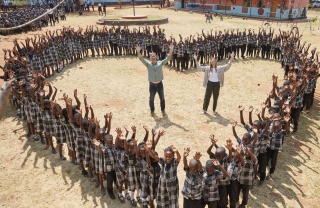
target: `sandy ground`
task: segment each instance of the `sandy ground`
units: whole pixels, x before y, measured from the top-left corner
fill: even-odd
[[[148,106],[148,86],[146,69],[135,56],[130,57],[86,58],[67,67],[64,72],[50,79],[51,83],[59,89],[58,98],[62,97],[62,91],[72,95],[73,89],[77,88],[81,98],[83,93],[88,94],[88,101],[93,107],[98,118],[102,121],[104,112],[113,112],[112,134],[117,127],[136,125],[138,129],[137,138],[141,140],[144,135],[143,124],[158,130],[165,130],[166,133],[156,148],[161,155],[164,148],[171,144],[176,145],[182,154],[184,147],[191,147],[191,156],[197,151],[203,152],[202,160],[203,164],[208,158],[205,152],[210,143],[208,138],[210,134],[215,134],[219,145],[224,145],[226,139],[232,138],[231,124],[233,120],[239,121],[238,105],[260,107],[260,103],[265,99],[267,93],[271,88],[271,74],[276,73],[282,78],[283,72],[278,62],[253,59],[239,60],[234,61],[231,69],[226,74],[225,86],[221,90],[217,109],[218,115],[214,116],[211,111],[206,115],[200,115],[205,88],[202,87],[203,74],[193,69],[183,73],[178,73],[172,69],[166,67],[164,81],[167,117],[163,118],[160,112],[159,98],[156,98],[156,117],[150,117]],[[117,200],[113,201],[107,196],[101,197],[100,190],[95,188],[93,183],[81,176],[79,169],[68,161],[61,162],[56,155],[52,155],[50,151],[44,151],[42,144],[27,139],[25,135],[25,123],[15,117],[15,113],[9,107],[5,118],[1,121],[0,142],[0,206],[8,207],[130,207],[129,203],[122,205]],[[310,114],[303,114],[300,118],[300,128],[297,134],[286,139],[283,152],[279,154],[278,165],[273,179],[269,181],[261,188],[255,187],[251,192],[248,207],[319,207],[319,199],[318,194],[320,190],[319,171],[320,167],[319,128],[319,90],[317,90],[314,106]],[[162,25],[167,35],[173,34],[177,39],[179,33],[184,37],[198,33],[202,30],[221,30],[229,28],[254,28],[257,32],[263,21],[235,19],[225,19],[222,23],[217,18],[210,24],[206,24],[204,15],[168,10],[159,10],[155,8],[136,8],[136,14],[152,14],[156,13],[169,17],[169,24]],[[47,29],[62,28],[62,23],[66,26],[81,27],[95,23],[99,19],[97,14],[84,14],[83,16],[73,15],[67,16],[67,21],[43,30],[20,35],[8,36],[1,40],[1,48],[11,48],[13,38],[23,39],[28,36],[43,33]],[[303,40],[320,49],[320,29],[310,32],[308,27],[303,34]],[[292,27],[290,23],[271,23],[273,28],[286,30]],[[108,8],[108,12],[112,14],[131,14],[133,9],[113,10]],[[178,171],[181,191],[184,179],[183,164],[181,163]],[[302,32],[307,23],[301,23],[297,25]],[[243,135],[244,131],[240,126],[236,128],[239,135]],[[319,15],[319,12],[311,12],[311,16]],[[1,49],[0,57],[4,57]]]

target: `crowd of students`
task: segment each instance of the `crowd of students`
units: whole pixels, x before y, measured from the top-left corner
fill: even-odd
[[[198,35],[197,39],[191,37],[183,41],[181,35],[178,43],[171,35],[168,39],[161,27],[155,27],[152,35],[149,27],[134,29],[116,27],[99,29],[90,26],[85,29],[64,28],[53,32],[49,31],[44,35],[26,39],[25,43],[14,41],[13,50],[5,50],[5,64],[2,68],[5,80],[16,79],[13,83],[11,101],[17,109],[17,114],[27,122],[29,136],[45,145],[46,149],[51,148],[52,153],[57,153],[52,141],[55,137],[60,160],[66,160],[61,147],[65,142],[72,163],[81,167],[82,175],[96,182],[95,186],[100,188],[103,195],[107,194],[115,200],[114,187],[118,189],[117,197],[123,204],[127,199],[133,207],[140,203],[144,207],[160,207],[179,207],[179,185],[177,172],[179,163],[182,157],[183,161],[183,168],[186,172],[184,184],[181,192],[183,196],[183,206],[187,208],[218,207],[246,207],[249,197],[249,192],[257,179],[259,187],[275,173],[278,157],[278,153],[282,151],[285,137],[297,132],[300,114],[304,109],[308,113],[312,105],[320,64],[316,49],[310,50],[310,44],[302,43],[298,30],[282,31],[273,38],[273,30],[268,33],[261,31],[257,34],[250,30],[241,33],[233,30]],[[47,81],[46,77],[62,70],[64,66],[87,56],[91,52],[92,57],[103,55],[129,55],[135,53],[134,46],[140,43],[146,57],[150,51],[156,52],[160,59],[166,54],[170,42],[174,43],[175,47],[192,46],[186,54],[197,53],[206,62],[214,57],[220,60],[226,57],[227,52],[233,51],[240,57],[260,56],[260,50],[262,58],[275,58],[281,60],[285,71],[285,81],[281,84],[276,74],[272,75],[273,84],[268,95],[262,104],[262,109],[254,112],[258,119],[252,121],[253,106],[249,106],[249,123],[245,122],[243,118],[244,107],[238,105],[241,123],[247,132],[241,137],[236,134],[237,121],[232,126],[234,141],[227,140],[225,147],[217,145],[217,141],[214,135],[209,136],[212,144],[208,147],[205,166],[203,167],[200,161],[202,154],[198,152],[188,161],[190,147],[185,147],[182,156],[174,145],[169,146],[162,152],[157,153],[156,147],[164,132],[151,130],[152,136],[149,140],[150,129],[144,125],[145,136],[143,141],[137,142],[136,135],[137,127],[132,127],[132,136],[128,137],[129,130],[116,128],[116,134],[112,134],[111,127],[113,113],[104,114],[104,124],[99,122],[84,94],[82,105],[76,88],[73,97],[63,94],[64,107],[55,102],[58,90]],[[179,56],[172,56],[171,62],[180,64],[183,53],[179,52]],[[234,36],[243,38],[239,44],[233,42]],[[210,50],[199,47],[210,43]],[[237,206],[241,191],[243,200]],[[183,65],[188,68],[188,59],[185,59]],[[258,38],[255,43],[250,40],[254,37]],[[106,179],[107,189],[103,186]],[[222,45],[216,41],[222,39]],[[273,50],[271,43],[275,43]],[[290,124],[293,129],[290,133]]]
[[[66,21],[64,8],[62,7],[58,10],[59,9],[51,10],[57,4],[51,3],[50,5],[38,6],[27,7],[22,9],[18,9],[8,12],[4,12],[0,13],[0,28],[10,28],[22,25],[28,22],[33,20],[38,17],[49,11],[49,14],[37,20],[30,24],[18,29],[13,30],[9,30],[1,31],[0,29],[0,35],[7,35],[9,34],[25,32],[37,30],[41,30],[41,28],[50,25],[54,25],[57,21],[59,24],[59,15],[61,19]]]

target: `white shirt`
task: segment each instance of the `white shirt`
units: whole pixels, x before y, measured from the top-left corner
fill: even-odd
[[[216,68],[212,68],[209,73],[210,73],[209,77],[209,81],[212,82],[219,82],[218,76],[216,70]]]

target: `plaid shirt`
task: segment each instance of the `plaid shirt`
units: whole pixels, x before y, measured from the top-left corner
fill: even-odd
[[[239,183],[243,185],[252,185],[254,181],[254,164],[251,158],[250,157],[246,157],[244,158],[245,162],[244,165],[242,167],[239,175],[238,178]]]
[[[240,160],[237,164],[237,162],[235,162],[234,157],[233,157],[229,164],[228,168],[227,169],[228,174],[229,176],[229,180],[237,180],[241,170],[241,164]]]
[[[177,53],[177,57],[183,57],[183,46],[181,45],[179,46],[178,44]]]
[[[270,145],[270,139],[268,135],[270,133],[268,132],[268,131],[264,133],[266,134],[263,134],[259,135],[258,141],[257,142],[259,146],[259,153],[266,153],[267,151],[267,149]]]
[[[248,42],[247,36],[246,35],[242,35],[242,39],[241,37],[242,41],[242,44],[247,44]]]
[[[273,150],[282,150],[283,136],[284,138],[285,131],[282,130],[282,129],[278,132],[274,132],[271,138],[270,145],[270,149]]]
[[[183,47],[183,53],[187,53],[190,54],[190,48],[189,44],[185,44]]]
[[[113,144],[110,148],[102,144],[100,144],[101,149],[104,154],[104,169],[106,172],[110,172],[114,170],[116,161],[114,145]]]
[[[218,186],[223,178],[223,174],[222,172],[218,170],[214,170],[213,174],[212,175],[208,175],[206,171],[203,175],[202,186],[202,197],[205,202],[207,202],[218,201],[220,198],[218,188]]]
[[[308,83],[305,89],[304,93],[309,94],[307,93],[311,93],[315,85],[314,82],[315,84],[315,79],[314,78],[310,78]]]
[[[125,153],[125,150],[123,148],[119,148],[115,151],[116,161],[116,165],[119,167],[126,169],[128,162],[128,158]]]
[[[224,43],[224,47],[229,47],[229,45],[230,41],[228,36],[225,36]]]
[[[202,196],[202,186],[203,174],[199,172],[198,172],[195,174],[190,173],[190,169],[188,168],[186,169],[184,169],[186,173],[186,176],[183,189],[182,190],[182,194],[184,197],[184,198],[192,200],[200,200]]]

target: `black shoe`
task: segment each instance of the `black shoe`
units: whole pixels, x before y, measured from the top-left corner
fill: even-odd
[[[116,198],[113,192],[108,192],[108,194],[111,199],[115,199]]]
[[[126,193],[125,196],[128,201],[131,201],[131,197],[129,193]]]
[[[55,148],[52,149],[52,154],[56,154],[57,152]]]
[[[101,193],[102,195],[106,195],[106,192],[104,187],[102,188],[101,189]]]
[[[138,206],[137,205],[136,201],[133,199],[131,201],[131,205],[134,207]]]
[[[44,139],[45,138],[41,138],[41,144],[45,145],[46,143]]]
[[[265,181],[260,181],[258,185],[258,187],[259,187],[263,186],[264,182]]]
[[[85,170],[84,171],[83,169],[82,174],[84,177],[89,177],[89,173]]]
[[[140,197],[138,197],[136,198],[138,203],[141,204],[142,204],[142,201]]]

